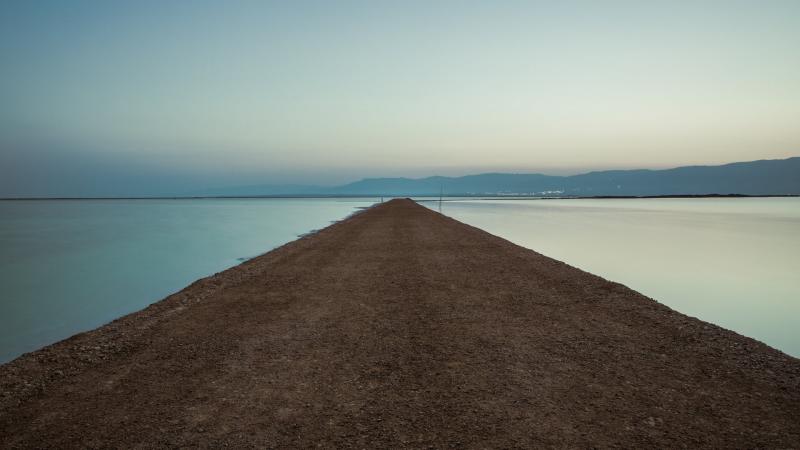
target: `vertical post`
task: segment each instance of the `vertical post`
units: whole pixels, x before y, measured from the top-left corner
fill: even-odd
[[[442,199],[443,189],[443,185],[440,185],[440,190],[439,207],[439,212],[441,215],[442,209]]]

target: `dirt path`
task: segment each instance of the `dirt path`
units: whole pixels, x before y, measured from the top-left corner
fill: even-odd
[[[152,447],[157,446],[348,447],[667,447],[800,447],[800,362],[763,344],[678,313],[635,292],[447,218],[406,200],[396,199],[200,282],[144,310],[0,366],[0,447]]]

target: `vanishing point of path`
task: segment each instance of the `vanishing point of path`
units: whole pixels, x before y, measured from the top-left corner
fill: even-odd
[[[526,447],[800,447],[800,361],[753,340],[681,314],[635,292],[443,216],[407,200],[392,200],[229,270],[197,282],[149,308],[0,366],[0,448],[31,447],[324,447],[503,448]]]

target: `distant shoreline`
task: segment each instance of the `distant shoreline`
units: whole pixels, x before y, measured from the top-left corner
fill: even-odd
[[[388,199],[395,198],[440,197],[438,194],[377,194],[373,195],[287,195],[221,196],[163,196],[145,197],[141,196],[133,197],[12,197],[0,198],[0,201],[58,201],[113,200],[195,200],[218,199],[341,199],[384,198]],[[648,195],[636,196],[632,195],[620,196],[550,196],[487,194],[479,195],[457,194],[455,195],[443,195],[441,199],[465,198],[477,200],[481,199],[504,200],[558,200],[581,199],[658,199],[681,198],[771,198],[800,197],[800,194],[766,194],[762,195],[740,194],[686,194]]]

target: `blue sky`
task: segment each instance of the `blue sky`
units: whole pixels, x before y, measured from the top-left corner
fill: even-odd
[[[654,168],[794,156],[800,153],[800,1],[730,1],[444,2],[354,2],[4,1],[0,10],[0,195],[145,195],[186,192],[219,186],[262,183],[333,184],[367,176],[455,175],[491,171],[569,173],[606,168]]]

